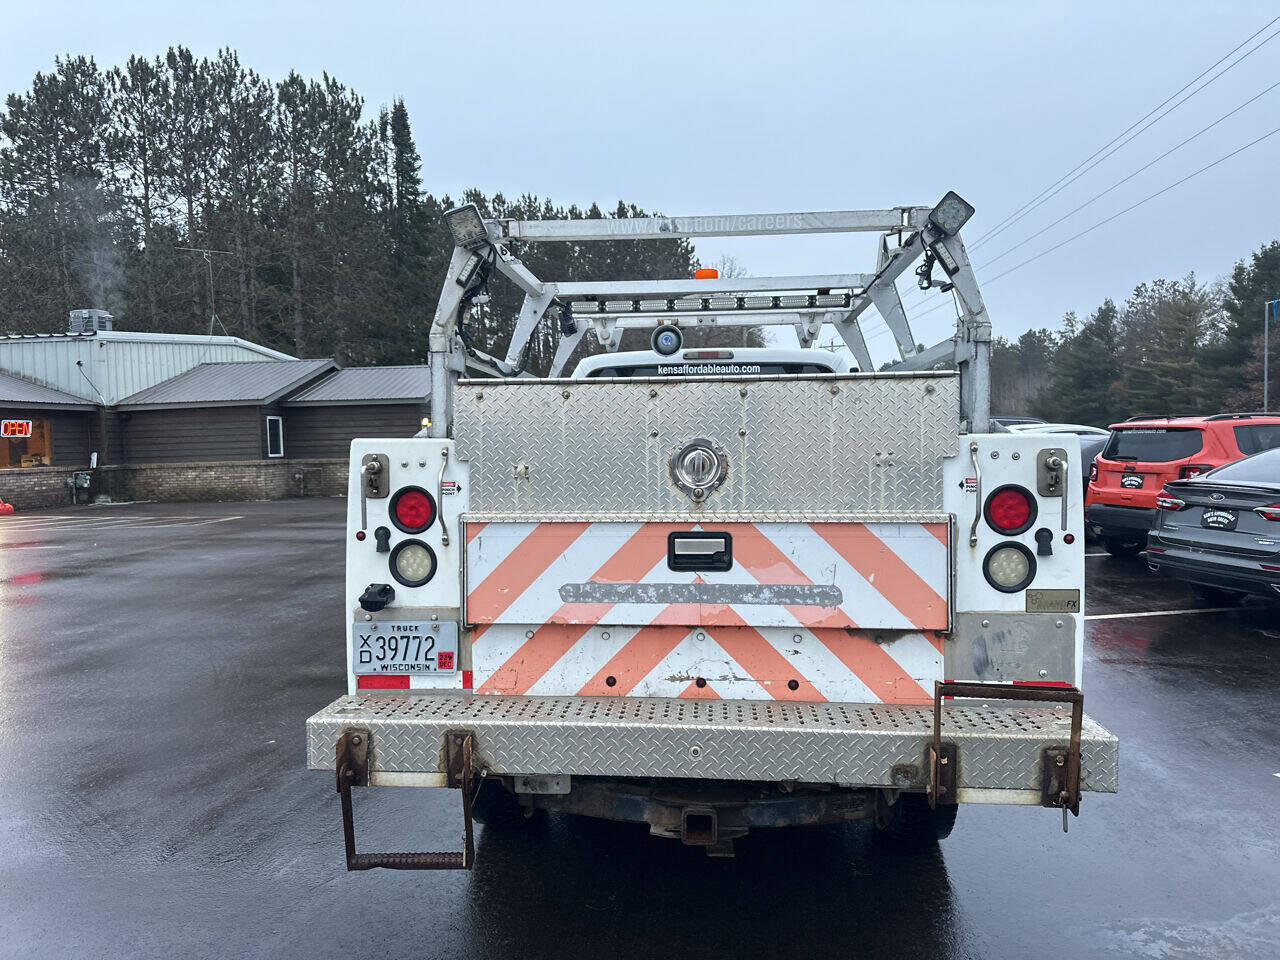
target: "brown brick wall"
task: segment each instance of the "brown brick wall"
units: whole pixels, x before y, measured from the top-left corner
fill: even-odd
[[[341,495],[347,493],[348,461],[344,459],[230,461],[136,464],[109,466],[100,471],[103,491],[117,501],[128,500],[175,501],[281,499],[302,496],[326,496]],[[304,478],[302,486],[295,477],[299,472]]]
[[[314,459],[304,460],[277,460],[110,465],[95,471],[92,493],[103,493],[118,501],[171,501],[281,499],[302,496],[346,495],[348,482],[348,459]],[[23,511],[70,505],[71,499],[67,479],[72,469],[54,466],[25,468],[0,469],[0,499]],[[305,476],[302,487],[294,477],[299,472]]]
[[[16,510],[34,510],[56,506],[66,506],[71,504],[70,488],[65,481],[72,471],[70,467],[49,466],[37,467],[0,469],[0,500],[13,504]]]

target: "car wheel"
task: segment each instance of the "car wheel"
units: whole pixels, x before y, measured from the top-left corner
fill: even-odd
[[[1105,548],[1112,556],[1120,558],[1131,558],[1137,556],[1145,547],[1145,543],[1140,540],[1127,540],[1117,537],[1103,537],[1103,543]]]
[[[1216,605],[1229,605],[1239,603],[1244,597],[1243,593],[1203,584],[1192,584],[1193,589],[1202,601]]]
[[[892,804],[879,806],[875,818],[875,825],[880,835],[893,842],[908,844],[926,844],[944,839],[950,835],[954,827],[958,811],[958,804],[939,804],[936,808],[930,809],[926,795],[905,792]]]
[[[526,816],[527,810],[520,804],[516,795],[508,790],[496,779],[482,780],[472,804],[472,813],[475,820],[488,827],[503,831],[525,829],[546,818],[545,810],[532,810],[532,816]]]

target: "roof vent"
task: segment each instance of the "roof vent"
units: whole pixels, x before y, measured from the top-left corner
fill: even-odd
[[[70,310],[68,332],[74,334],[84,334],[112,330],[113,316],[105,310],[95,309]]]

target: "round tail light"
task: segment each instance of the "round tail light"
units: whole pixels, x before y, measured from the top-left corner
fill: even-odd
[[[1020,543],[1011,542],[996,545],[987,554],[983,564],[984,575],[990,585],[1003,592],[1012,593],[1022,591],[1033,581],[1036,571],[1036,559],[1029,549]]]
[[[437,559],[430,547],[418,540],[406,540],[397,545],[392,551],[388,561],[392,575],[399,583],[409,587],[416,587],[424,585],[432,579],[437,569]]]
[[[437,510],[435,500],[426,490],[415,486],[399,489],[390,500],[389,511],[392,522],[403,532],[414,534],[419,533],[430,527],[436,516]]]
[[[1005,485],[994,490],[988,498],[984,508],[984,515],[989,525],[1001,534],[1012,535],[1024,532],[1031,527],[1037,516],[1037,503],[1028,490],[1016,485]]]

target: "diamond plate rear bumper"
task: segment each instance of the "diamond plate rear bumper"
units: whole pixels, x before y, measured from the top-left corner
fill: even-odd
[[[861,704],[622,698],[490,696],[433,694],[343,696],[307,720],[308,764],[311,769],[333,770],[335,744],[345,727],[367,727],[372,736],[371,771],[375,774],[442,774],[444,732],[467,729],[475,734],[475,765],[492,773],[804,782],[921,789],[926,781],[925,749],[932,734],[932,707]],[[1039,790],[1042,749],[1068,745],[1071,711],[1036,707],[969,704],[943,706],[943,740],[956,744],[960,790]],[[1086,715],[1081,740],[1081,790],[1114,793],[1118,785],[1118,740]]]

